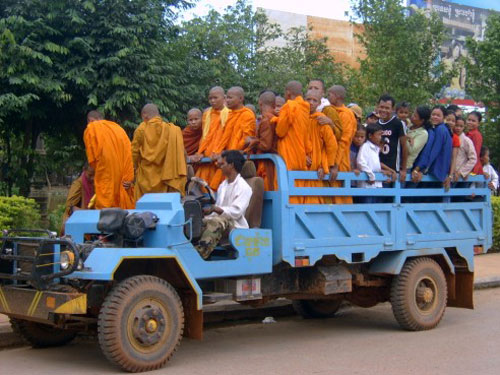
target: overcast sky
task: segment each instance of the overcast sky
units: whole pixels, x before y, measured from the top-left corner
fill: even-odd
[[[350,18],[344,14],[350,11],[350,0],[261,0],[250,0],[254,7],[261,7],[265,8],[285,11],[295,13],[328,18],[348,20]],[[229,5],[233,5],[237,0],[200,0],[195,8],[187,12],[183,17],[188,19],[194,16],[203,16],[212,8],[220,12]]]

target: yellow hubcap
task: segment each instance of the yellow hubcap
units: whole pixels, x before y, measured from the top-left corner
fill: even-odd
[[[146,329],[148,333],[152,333],[156,331],[158,327],[158,326],[157,322],[153,319],[151,319],[147,322],[146,327]]]

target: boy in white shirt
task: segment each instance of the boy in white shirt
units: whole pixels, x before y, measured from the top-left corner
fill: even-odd
[[[359,181],[358,187],[365,188],[382,188],[382,181],[375,181],[375,173],[380,172],[392,177],[392,179],[396,179],[396,172],[382,163],[380,161],[379,155],[383,129],[378,123],[374,124],[369,124],[366,128],[367,140],[360,148],[357,158],[357,167],[361,172],[365,172],[368,176],[369,181]],[[364,203],[379,203],[381,200],[376,197],[362,197],[361,201]]]
[[[488,186],[491,191],[495,193],[498,189],[498,181],[499,183],[498,175],[495,169],[491,166],[489,156],[489,148],[483,145],[480,152],[480,161],[483,167],[483,172],[486,179],[489,180]]]
[[[217,192],[216,204],[203,209],[203,213],[206,215],[203,220],[203,232],[199,242],[196,248],[203,258],[207,259],[215,248],[223,236],[227,237],[232,229],[237,228],[249,228],[245,215],[247,209],[252,195],[252,189],[244,179],[240,175],[245,159],[239,150],[228,150],[223,152],[218,161],[219,167],[226,178],[220,185]]]

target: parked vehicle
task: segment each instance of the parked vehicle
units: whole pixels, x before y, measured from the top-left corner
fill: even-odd
[[[135,210],[83,210],[75,212],[66,224],[66,237],[59,238],[50,234],[4,231],[0,253],[0,313],[9,315],[14,329],[35,347],[61,345],[72,340],[79,331],[97,329],[100,347],[110,361],[130,372],[153,370],[164,366],[180,344],[182,336],[201,339],[203,330],[203,305],[227,299],[257,305],[279,297],[291,298],[297,311],[306,318],[333,317],[343,300],[365,308],[390,300],[396,321],[405,329],[417,331],[434,328],[442,319],[446,306],[473,308],[474,247],[485,252],[492,243],[492,214],[488,187],[453,189],[433,188],[403,189],[397,181],[392,188],[368,189],[350,187],[352,181],[366,180],[366,176],[352,173],[338,173],[343,186],[332,188],[295,188],[295,179],[317,179],[316,173],[287,171],[283,161],[278,155],[258,155],[253,160],[270,159],[275,163],[279,191],[263,192],[263,184],[249,163],[242,174],[254,191],[247,215],[252,228],[232,230],[227,244],[221,244],[207,260],[203,260],[192,244],[200,237],[202,222],[201,206],[214,198],[206,195],[181,197],[175,193],[146,195],[138,201]],[[388,203],[340,205],[331,204],[305,205],[289,204],[289,197],[303,195],[346,196],[384,196]],[[482,175],[469,180],[484,183]],[[380,173],[378,180],[387,179]]]

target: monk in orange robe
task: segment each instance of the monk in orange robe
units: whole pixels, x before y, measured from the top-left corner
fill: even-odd
[[[232,87],[227,91],[226,104],[229,109],[229,113],[223,134],[214,150],[215,154],[219,154],[226,150],[243,150],[246,143],[248,143],[249,138],[255,136],[256,122],[256,118],[254,112],[249,108],[244,105],[244,90],[240,87]],[[220,168],[210,182],[210,187],[216,191],[220,183],[225,179]]]
[[[338,142],[338,149],[335,164],[339,172],[350,172],[350,147],[357,128],[357,121],[352,111],[343,104],[346,96],[346,91],[344,87],[339,85],[333,85],[328,91],[328,98],[331,104],[338,114],[342,125],[342,133],[339,141]],[[352,204],[352,197],[335,197],[335,203],[340,204]],[[339,186],[339,184],[335,184],[334,186]]]
[[[197,108],[193,108],[188,111],[187,116],[187,120],[188,124],[182,131],[184,146],[187,155],[190,156],[195,155],[198,151],[202,135],[202,111]]]
[[[171,123],[164,122],[160,115],[158,108],[155,104],[148,104],[143,107],[141,114],[143,121],[135,131],[132,143],[132,156],[136,174],[135,195],[136,201],[146,193],[178,192],[184,195],[187,181],[187,171],[182,133],[179,127]]]
[[[331,104],[328,99],[324,98],[325,92],[325,85],[323,80],[319,79],[315,79],[310,81],[308,86],[308,90],[317,91],[321,96],[321,100],[320,104],[317,109],[318,112],[323,112],[331,121],[330,125],[336,138],[337,142],[340,141],[341,136],[342,132],[342,127],[340,119],[338,114],[335,108]]]
[[[229,112],[229,110],[225,105],[225,93],[222,87],[217,86],[210,89],[208,99],[210,106],[203,114],[202,121],[202,135],[198,151],[196,154],[190,157],[191,162],[196,163],[200,161],[203,157],[211,158],[213,162],[201,164],[197,167],[196,176],[199,177],[209,183],[217,172],[218,168],[215,164],[218,157],[215,152],[217,145],[223,134]]]
[[[307,132],[309,126],[310,114],[310,105],[302,97],[302,84],[297,81],[291,81],[286,85],[285,92],[285,96],[286,102],[281,109],[276,127],[276,133],[278,137],[277,148],[279,154],[284,160],[288,170],[303,171],[308,170],[307,161],[307,156],[312,152],[312,147]],[[304,202],[304,197],[296,196],[290,196],[290,203],[295,204],[300,204]],[[296,181],[296,187],[304,186],[303,181]]]
[[[330,185],[325,181],[323,181],[325,174],[329,172],[331,178],[333,173],[330,173],[333,169],[335,164],[335,159],[337,152],[337,142],[333,132],[330,126],[322,126],[329,125],[331,120],[322,113],[317,111],[317,109],[321,103],[321,96],[319,91],[315,90],[309,90],[306,95],[306,101],[309,102],[311,115],[308,130],[309,137],[312,147],[312,151],[310,155],[311,163],[308,170],[313,171],[317,171],[318,175],[318,181],[308,180],[304,181],[305,186],[310,187],[325,187]],[[306,196],[304,204],[313,204],[332,203],[331,197],[316,196]]]
[[[276,97],[272,91],[265,91],[260,95],[258,103],[261,114],[261,120],[257,130],[256,137],[252,137],[246,146],[246,151],[256,153],[254,154],[277,153],[277,138],[275,130],[276,126],[275,118],[276,119],[275,109]],[[264,187],[266,191],[272,191],[277,190],[277,183],[274,163],[270,160],[258,160],[257,175],[264,179]]]
[[[97,111],[90,111],[87,116],[87,120],[88,124],[84,133],[84,140],[88,162],[95,171],[94,183],[96,199],[95,204],[96,209],[115,207],[126,209],[131,209],[135,207],[134,194],[132,184],[134,177],[134,171],[133,167],[130,141],[126,133],[120,125],[110,121],[104,120],[102,114]]]

